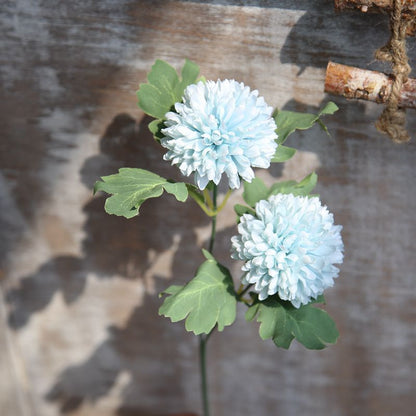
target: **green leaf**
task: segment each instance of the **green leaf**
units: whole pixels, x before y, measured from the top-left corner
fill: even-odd
[[[250,214],[254,216],[256,215],[256,212],[251,208],[240,204],[236,204],[235,206],[234,204],[234,209],[239,219],[242,215],[246,214]]]
[[[254,320],[254,319],[257,314],[259,310],[260,304],[259,302],[254,302],[247,310],[245,316],[246,321],[250,321]]]
[[[284,162],[288,160],[293,157],[293,156],[296,152],[296,149],[289,147],[281,145],[278,145],[275,154],[272,159],[271,162]]]
[[[198,78],[199,70],[199,66],[190,60],[186,59],[183,67],[181,71],[181,75],[182,79],[178,86],[176,91],[176,95],[181,99],[183,95],[184,90],[188,85],[196,83]]]
[[[231,325],[234,321],[236,317],[236,299],[232,279],[228,270],[217,262],[208,252],[204,252],[207,259],[199,268],[195,277],[188,283],[178,290],[177,287],[171,287],[165,292],[168,294],[159,310],[159,314],[169,318],[174,322],[185,319],[185,327],[187,331],[192,331],[197,335],[202,333],[207,334],[217,325],[219,331],[223,330],[225,326]]]
[[[197,201],[198,204],[203,205],[205,204],[205,199],[203,195],[200,191],[195,185],[191,184],[186,184],[189,194],[193,199]]]
[[[164,120],[159,119],[155,119],[149,123],[148,127],[150,131],[153,135],[154,139],[155,139],[159,141],[165,136],[161,133],[161,130],[165,127],[164,122]]]
[[[292,181],[279,182],[272,185],[268,196],[273,195],[280,193],[287,194],[292,194],[296,196],[306,196],[310,195],[310,193],[315,187],[317,183],[318,178],[316,173],[312,173],[307,176],[300,182]]]
[[[323,294],[319,295],[316,299],[312,300],[311,300],[310,304],[325,304],[326,302]]]
[[[327,103],[321,111],[320,110],[319,116],[324,115],[331,115],[335,113],[339,109],[337,105],[331,101]]]
[[[163,296],[164,295],[174,295],[180,291],[184,287],[181,285],[172,285],[159,294],[159,298]]]
[[[166,113],[171,110],[171,106],[176,102],[172,100],[171,95],[164,95],[162,91],[155,86],[150,84],[141,84],[139,90],[137,94],[139,101],[139,107],[147,114],[158,119],[164,118]]]
[[[147,114],[163,121],[167,112],[171,110],[172,106],[177,102],[181,102],[184,89],[189,85],[195,82],[200,68],[192,61],[186,60],[181,72],[182,80],[180,80],[175,69],[167,63],[161,60],[156,60],[147,77],[148,83],[140,84],[137,94],[139,107]],[[155,130],[155,123],[152,127],[153,135],[160,130]]]
[[[208,260],[216,261],[214,257],[208,250],[204,249],[202,249],[202,252],[205,258]]]
[[[244,200],[249,206],[254,208],[256,203],[262,199],[266,199],[269,195],[269,190],[262,180],[258,178],[254,178],[251,183],[244,181],[243,183],[244,187],[243,198]]]
[[[316,173],[312,173],[299,182],[291,181],[278,182],[272,185],[270,189],[266,186],[262,180],[258,178],[254,178],[251,183],[244,181],[243,183],[244,187],[243,198],[249,207],[243,205],[237,204],[234,208],[238,216],[248,213],[255,215],[255,211],[250,208],[254,208],[257,202],[267,199],[270,195],[275,195],[279,193],[287,194],[291,193],[297,196],[309,196],[310,192],[313,190],[317,183],[317,177]]]
[[[339,337],[339,333],[334,322],[327,312],[321,309],[320,309],[307,305],[296,310],[291,311],[290,315],[293,321],[293,333],[296,339],[308,349],[322,349],[326,347],[326,344],[334,344]]]
[[[171,182],[151,172],[142,169],[130,168],[121,168],[118,174],[109,175],[101,178],[102,181],[97,181],[94,187],[94,193],[98,191],[102,191],[113,195],[107,199],[105,205],[105,209],[107,213],[129,218],[138,215],[141,204],[146,200],[150,198],[159,197],[165,191],[175,196],[178,201],[183,202],[188,198],[188,191],[185,183],[177,183]]]
[[[332,319],[324,310],[313,307],[314,301],[297,309],[288,302],[282,301],[276,296],[268,298],[264,301],[256,303],[250,307],[246,314],[246,319],[252,321],[257,315],[257,321],[260,322],[259,334],[262,339],[272,339],[276,346],[288,349],[294,338],[308,349],[323,349],[329,344],[335,343],[339,335],[338,331]]]
[[[277,140],[279,144],[284,143],[288,136],[296,130],[305,130],[310,128],[317,122],[328,133],[327,129],[320,118],[323,115],[333,114],[339,108],[332,102],[328,102],[325,106],[318,114],[302,113],[289,111],[277,110],[274,117],[277,126],[276,133],[279,135]]]

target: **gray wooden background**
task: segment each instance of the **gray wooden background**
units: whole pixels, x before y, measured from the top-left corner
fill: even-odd
[[[200,248],[209,236],[209,223],[191,202],[178,205],[170,195],[144,204],[140,218],[129,221],[109,216],[103,212],[103,196],[92,197],[91,188],[99,176],[115,172],[121,166],[142,167],[173,178],[178,172],[161,159],[163,151],[152,141],[146,126],[148,121],[136,106],[135,92],[155,59],[162,58],[179,68],[187,56],[197,62],[207,79],[234,78],[260,90],[269,104],[280,108],[313,112],[331,98],[341,110],[327,121],[332,136],[327,136],[318,128],[291,136],[288,144],[300,149],[294,160],[259,174],[267,181],[292,178],[299,179],[315,169],[320,177],[318,192],[344,229],[345,259],[337,284],[326,293],[327,305],[342,334],[337,344],[321,352],[308,351],[296,343],[287,352],[259,339],[257,323],[246,324],[241,308],[236,324],[211,338],[209,346],[209,378],[214,416],[267,415],[389,416],[414,414],[416,391],[415,194],[416,112],[408,111],[408,127],[414,137],[410,145],[394,145],[372,126],[382,107],[323,94],[324,73],[328,58],[348,65],[389,70],[373,61],[373,51],[388,39],[387,16],[334,12],[332,0],[235,1],[54,0],[3,0],[0,4],[1,49],[0,140],[0,416],[162,416],[185,410],[200,412],[196,339],[185,331],[182,323],[174,324],[158,315],[158,293],[170,284],[186,282],[201,259]],[[230,236],[235,233],[232,209],[221,214],[216,257],[237,271],[228,256]],[[409,55],[416,66],[415,41],[409,38]]]

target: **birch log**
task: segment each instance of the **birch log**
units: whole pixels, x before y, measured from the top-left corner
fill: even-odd
[[[380,72],[352,67],[332,62],[328,62],[325,81],[325,92],[337,95],[341,95],[347,98],[358,99],[362,99],[379,103],[386,103],[390,95],[393,81],[392,77]],[[399,105],[404,108],[416,108],[416,79],[409,78],[407,82],[403,85],[400,96]]]

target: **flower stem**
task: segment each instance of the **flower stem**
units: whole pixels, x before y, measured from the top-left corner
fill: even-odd
[[[209,410],[208,389],[207,377],[206,364],[206,348],[207,342],[209,338],[212,333],[212,331],[207,334],[200,335],[199,342],[200,373],[201,375],[201,387],[203,410],[203,416],[209,416],[210,414]],[[210,238],[208,251],[212,254],[215,240],[216,232],[216,214],[212,218],[211,234]],[[215,213],[217,209],[217,187],[214,183],[212,194],[212,209]]]
[[[237,293],[237,300],[242,300],[242,299],[244,295],[253,285],[254,284],[250,284],[245,287],[242,284],[240,287]]]
[[[208,388],[207,382],[206,359],[206,347],[208,339],[210,334],[205,335],[200,335],[199,352],[200,363],[201,385],[202,400],[203,408],[203,416],[209,416],[210,412],[209,411]]]
[[[215,214],[212,218],[211,236],[210,238],[209,247],[208,251],[212,254],[215,240],[216,232],[216,216]],[[213,190],[212,205],[213,203],[213,211],[216,212],[217,208],[217,187],[218,186],[214,185]]]

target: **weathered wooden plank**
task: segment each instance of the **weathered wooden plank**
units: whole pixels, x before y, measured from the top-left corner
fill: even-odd
[[[140,218],[129,221],[105,215],[103,197],[91,198],[92,184],[102,175],[113,173],[121,166],[138,166],[174,178],[178,171],[162,160],[163,150],[151,139],[136,103],[135,91],[156,58],[165,59],[178,68],[186,57],[196,61],[207,78],[234,78],[258,89],[269,104],[290,110],[317,112],[323,101],[335,100],[341,110],[324,121],[329,125],[330,138],[318,128],[291,136],[288,144],[300,149],[293,160],[260,173],[266,182],[301,178],[315,169],[320,177],[318,192],[342,226],[347,255],[338,280],[327,296],[327,305],[340,328],[341,338],[336,346],[318,353],[307,351],[296,345],[289,351],[277,351],[273,344],[259,340],[257,325],[245,323],[242,309],[236,324],[213,339],[208,348],[213,414],[230,416],[275,414],[275,409],[288,416],[317,414],[342,416],[409,414],[414,410],[414,372],[409,363],[416,362],[414,323],[414,245],[416,205],[414,187],[415,142],[400,148],[381,137],[371,125],[381,107],[368,102],[324,96],[323,89],[325,68],[329,58],[364,68],[372,63],[372,51],[389,35],[386,16],[351,13],[335,14],[327,0],[191,1],[110,0],[77,2],[20,0],[0,2],[0,22],[2,26],[0,112],[1,117],[0,166],[5,184],[0,195],[0,249],[5,271],[4,292],[8,309],[7,330],[13,335],[27,373],[27,386],[34,410],[30,416],[145,416],[199,410],[196,344],[180,323],[174,325],[158,316],[158,293],[172,283],[182,284],[193,275],[201,257],[200,248],[209,236],[209,221],[189,203],[179,204],[167,197],[144,206]],[[229,239],[235,232],[232,206],[220,215],[216,257],[239,277],[240,269],[229,259]],[[9,354],[0,364],[2,374],[8,374]],[[408,117],[409,129],[416,130],[415,117]],[[9,195],[12,203],[4,205],[4,195]],[[237,192],[231,202],[241,202]],[[413,60],[415,49],[408,48]]]
[[[362,13],[373,12],[391,13],[393,9],[393,0],[335,0],[335,9],[338,11],[342,11],[350,9],[359,9]],[[413,0],[404,0],[402,12],[404,17],[408,19],[406,31],[407,36],[415,36],[416,32],[416,2]]]
[[[1,371],[0,384],[0,415],[33,416],[34,410],[28,389],[27,378],[25,371],[25,359],[21,355],[14,340],[14,336],[10,331],[7,324],[7,311],[2,288],[0,287],[0,367]],[[1,274],[0,276],[0,285],[1,283]]]

